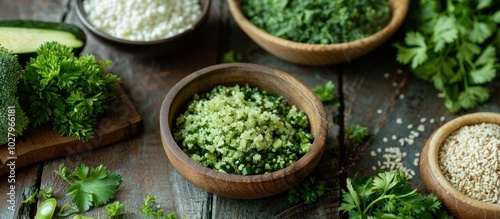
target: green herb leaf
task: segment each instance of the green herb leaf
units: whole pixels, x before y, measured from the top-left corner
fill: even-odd
[[[397,60],[402,63],[405,64],[411,63],[412,68],[416,68],[423,63],[428,59],[427,52],[427,46],[424,38],[421,33],[417,32],[411,32],[406,35],[405,40],[406,44],[411,47],[405,47],[399,44],[395,44],[396,48],[398,49]]]
[[[78,167],[71,173],[67,172],[66,167],[62,164],[56,173],[66,180],[70,185],[66,192],[66,196],[73,196],[72,201],[81,211],[87,211],[92,206],[99,206],[107,204],[113,197],[122,181],[122,179],[120,175],[114,172],[109,173],[103,164],[91,169],[84,164]]]

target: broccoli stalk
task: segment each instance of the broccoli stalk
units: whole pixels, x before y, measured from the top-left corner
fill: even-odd
[[[0,46],[0,119],[0,144],[4,144],[8,142],[10,138],[22,135],[29,123],[29,120],[24,111],[20,106],[17,94],[17,89],[18,79],[22,72],[22,68],[19,63],[17,55],[14,55],[4,47]]]

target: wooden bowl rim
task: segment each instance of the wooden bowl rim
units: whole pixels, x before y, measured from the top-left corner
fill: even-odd
[[[199,173],[214,179],[223,180],[227,182],[240,183],[269,182],[274,180],[283,178],[285,176],[292,175],[307,166],[308,157],[313,157],[323,153],[326,143],[326,138],[328,122],[326,119],[326,112],[319,98],[315,95],[309,95],[314,93],[309,87],[299,80],[285,72],[274,68],[257,64],[245,63],[226,63],[211,66],[201,69],[187,76],[179,81],[167,94],[162,104],[160,112],[160,122],[161,134],[166,143],[174,141],[175,145],[167,144],[167,148],[180,160],[191,169]],[[231,174],[220,172],[202,165],[193,160],[183,152],[174,140],[168,122],[169,109],[174,99],[183,88],[199,77],[210,74],[215,71],[225,69],[230,69],[233,68],[242,68],[252,70],[258,69],[261,74],[273,74],[277,73],[278,77],[287,79],[293,82],[294,86],[303,91],[314,104],[315,111],[320,119],[317,123],[319,136],[315,136],[311,149],[292,165],[276,171],[264,174],[250,175],[243,175]],[[266,69],[267,72],[261,71]]]
[[[249,27],[249,31],[256,33],[258,35],[265,36],[271,43],[286,47],[300,50],[323,51],[336,50],[349,49],[355,47],[359,44],[368,44],[376,42],[384,36],[388,34],[391,29],[394,28],[394,30],[403,23],[409,8],[409,0],[394,0],[390,0],[390,4],[392,15],[388,24],[381,30],[367,37],[353,41],[333,44],[312,44],[297,42],[277,37],[271,34],[270,34],[256,26],[245,17],[239,6],[239,0],[227,0],[231,14],[234,16],[236,22],[241,26]]]
[[[187,35],[197,29],[205,23],[209,16],[210,8],[211,4],[211,0],[199,0],[199,2],[207,2],[203,6],[202,11],[200,16],[193,25],[192,27],[174,36],[166,38],[156,40],[148,41],[136,41],[125,39],[119,38],[108,34],[93,25],[87,18],[86,12],[83,7],[83,0],[77,0],[75,5],[76,9],[77,15],[86,28],[87,28],[92,32],[101,37],[108,40],[119,43],[128,45],[141,46],[154,45],[161,44],[173,41]]]
[[[426,158],[428,162],[429,168],[423,171],[427,171],[436,178],[436,182],[440,187],[446,191],[456,191],[447,193],[455,199],[477,208],[500,212],[500,205],[481,201],[468,196],[464,194],[454,187],[443,174],[439,166],[438,157],[439,150],[444,140],[452,133],[464,126],[485,123],[491,123],[500,124],[500,113],[490,112],[477,112],[463,115],[449,121],[435,131],[428,140],[423,150],[427,150],[427,156]]]

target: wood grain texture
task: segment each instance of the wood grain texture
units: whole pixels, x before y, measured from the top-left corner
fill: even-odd
[[[482,202],[476,199],[471,198],[458,191],[446,178],[441,171],[438,160],[439,149],[446,138],[461,127],[483,123],[489,123],[500,124],[500,113],[481,112],[477,113],[472,113],[463,115],[452,120],[437,129],[431,136],[426,143],[422,151],[422,159],[420,162],[420,166],[422,177],[429,191],[437,195],[443,203],[447,210],[457,218],[464,219],[473,219],[486,218],[491,219],[500,217],[500,205],[490,203]]]
[[[8,173],[11,167],[6,164],[11,162],[15,162],[15,168],[18,169],[31,164],[47,160],[66,156],[105,146],[130,137],[137,135],[142,128],[142,119],[128,98],[121,89],[116,99],[110,102],[110,109],[105,112],[95,129],[95,133],[93,138],[85,142],[73,137],[69,137],[63,136],[54,130],[51,125],[46,125],[34,128],[27,129],[23,136],[15,138],[14,154],[10,154],[11,150],[0,150],[0,175]],[[7,148],[7,144],[1,146]]]
[[[309,87],[289,74],[280,70],[260,65],[243,63],[216,65],[194,72],[175,85],[165,98],[161,108],[160,117],[160,124],[163,145],[169,159],[176,169],[190,182],[207,191],[221,196],[239,199],[251,199],[267,197],[286,191],[306,178],[314,169],[319,162],[324,150],[328,128],[325,109],[318,97]],[[306,113],[310,122],[311,132],[315,138],[310,150],[296,162],[287,168],[266,174],[244,176],[233,174],[226,174],[210,169],[199,164],[186,155],[176,143],[171,134],[175,120],[185,106],[192,98],[194,94],[208,92],[218,85],[232,86],[238,84],[243,85],[247,84],[252,87],[258,87],[271,93],[282,96],[291,105],[295,105],[300,110]]]
[[[409,5],[409,0],[391,0],[390,3],[392,11],[392,16],[388,25],[380,31],[366,38],[351,42],[325,45],[300,43],[287,40],[274,36],[262,30],[250,22],[244,15],[240,9],[240,0],[227,0],[231,14],[238,25],[248,36],[268,52],[282,59],[292,63],[307,65],[329,65],[347,62],[369,53],[380,45],[393,35],[402,24],[406,16]]]

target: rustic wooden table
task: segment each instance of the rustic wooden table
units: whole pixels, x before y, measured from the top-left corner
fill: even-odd
[[[383,155],[400,153],[406,155],[402,161],[403,167],[416,175],[410,181],[419,191],[427,192],[419,174],[418,155],[430,134],[443,123],[455,117],[472,111],[450,114],[446,109],[436,90],[429,84],[415,78],[407,68],[396,63],[395,50],[390,43],[401,39],[402,34],[398,33],[380,48],[362,58],[334,66],[316,67],[301,66],[285,62],[269,54],[249,39],[234,23],[224,0],[213,0],[209,19],[193,43],[179,50],[166,53],[138,54],[123,47],[112,46],[87,31],[87,42],[83,53],[91,53],[115,63],[108,69],[122,78],[125,92],[143,119],[142,132],[137,136],[97,149],[30,165],[15,171],[15,205],[8,202],[11,190],[7,175],[0,176],[0,218],[32,218],[37,206],[21,204],[22,200],[33,193],[35,189],[52,187],[60,206],[71,201],[64,195],[67,185],[54,171],[61,163],[73,168],[83,163],[89,166],[103,164],[122,175],[123,182],[115,198],[124,203],[127,210],[136,213],[123,218],[142,218],[139,208],[145,196],[154,195],[161,206],[168,212],[174,212],[182,218],[339,218],[338,207],[345,178],[358,172],[366,176],[385,170],[378,163],[384,161]],[[343,104],[339,107],[331,105],[326,105],[329,122],[328,145],[323,157],[313,175],[316,179],[325,181],[328,188],[325,197],[311,205],[287,203],[287,193],[257,200],[238,200],[221,197],[205,192],[186,181],[171,165],[163,149],[160,137],[158,112],[165,95],[176,82],[196,70],[219,63],[223,54],[231,49],[243,54],[244,62],[256,63],[281,69],[297,77],[312,87],[331,81],[335,83]],[[84,27],[75,14],[74,1],[66,0],[18,0],[1,2],[0,19],[31,19],[72,23]],[[362,124],[371,128],[371,134],[366,143],[358,146],[347,145],[341,136],[345,127],[354,124]],[[491,101],[473,110],[500,112],[500,85],[498,81],[489,85],[493,91]],[[83,215],[96,217],[104,214],[104,207],[92,209]],[[407,142],[402,146],[399,139],[413,138],[414,144]],[[394,149],[386,152],[387,147]]]

